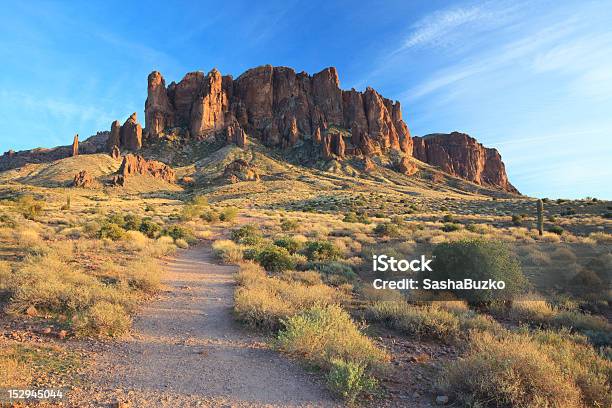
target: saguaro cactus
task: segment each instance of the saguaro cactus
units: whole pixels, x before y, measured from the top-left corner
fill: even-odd
[[[543,234],[543,225],[544,221],[543,206],[543,201],[540,199],[538,199],[537,204],[537,226],[539,234],[541,237]]]

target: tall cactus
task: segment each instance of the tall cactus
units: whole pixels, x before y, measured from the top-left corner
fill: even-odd
[[[538,199],[537,204],[537,226],[539,234],[541,237],[543,234],[544,214],[543,207],[543,203],[542,199]]]

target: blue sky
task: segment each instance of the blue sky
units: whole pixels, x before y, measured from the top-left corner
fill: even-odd
[[[511,181],[524,193],[535,196],[612,198],[612,1],[409,1],[364,2],[346,1],[284,1],[272,2],[60,2],[4,2],[0,22],[0,151],[69,144],[75,132],[84,137],[109,128],[114,119],[124,120],[134,110],[143,118],[147,74],[154,69],[162,72],[168,83],[193,70],[208,71],[213,68],[237,76],[250,67],[264,64],[283,65],[313,73],[327,66],[337,66],[343,88],[372,86],[385,96],[402,102],[405,120],[414,135],[457,130],[469,133],[485,145],[500,149]]]

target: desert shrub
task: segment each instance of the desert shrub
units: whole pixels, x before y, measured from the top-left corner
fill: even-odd
[[[237,243],[248,245],[256,245],[262,240],[262,236],[256,225],[251,224],[247,224],[240,227],[241,228],[236,229],[231,232],[231,240]]]
[[[235,220],[237,217],[239,212],[237,208],[233,207],[227,207],[220,211],[219,219],[222,221],[230,222]]]
[[[584,405],[591,407],[601,407],[612,406],[612,391],[610,386],[612,374],[612,361],[603,357],[587,344],[586,339],[577,335],[572,335],[567,331],[558,331],[547,330],[533,332],[530,336],[539,347],[544,352],[555,362],[568,377],[568,381],[574,383],[580,389]]]
[[[518,227],[522,225],[523,221],[523,216],[515,214],[513,215],[512,216],[512,223],[513,225]]]
[[[186,240],[182,239],[178,239],[174,241],[176,242],[175,243],[178,248],[185,249],[189,248],[189,244]]]
[[[235,263],[240,262],[243,258],[243,252],[241,247],[234,242],[229,240],[217,240],[212,244],[213,251],[216,257],[227,263]]]
[[[131,319],[128,314],[122,306],[118,304],[114,304],[106,301],[103,301],[95,304],[79,317],[75,325],[75,329],[81,334],[85,335],[89,335],[93,334],[114,337],[118,336],[128,331],[131,325]]]
[[[580,392],[574,384],[568,381],[563,371],[527,337],[509,335],[504,338],[496,338],[491,333],[472,333],[468,352],[464,358],[449,364],[442,373],[439,386],[443,391],[455,397],[462,406],[497,407],[581,407]]]
[[[132,214],[129,214],[124,217],[124,221],[123,228],[126,230],[131,230],[136,231],[140,230],[140,229],[142,222],[142,218],[136,215]]]
[[[442,219],[442,222],[447,223],[454,223],[455,221],[455,219],[453,215],[449,214],[445,214]]]
[[[492,290],[451,290],[458,296],[472,302],[486,302],[504,298],[509,298],[524,291],[527,285],[527,281],[518,262],[511,251],[502,242],[479,240],[481,239],[465,239],[436,245],[433,252],[434,259],[431,265],[433,271],[421,273],[421,279],[428,278],[434,281],[469,279],[477,281],[486,280],[505,281],[505,289],[496,291]]]
[[[377,236],[383,236],[394,237],[398,236],[400,232],[398,226],[392,223],[388,222],[384,223],[377,224],[373,231]]]
[[[256,261],[268,271],[273,272],[281,272],[290,269],[294,269],[295,263],[289,252],[284,248],[279,247],[275,245],[269,245],[262,249],[257,255]]]
[[[331,367],[326,377],[328,386],[330,389],[338,394],[350,404],[354,404],[361,395],[365,394],[369,394],[375,391],[377,387],[377,382],[375,378],[368,374],[367,369],[363,364],[352,362],[346,362],[343,360],[335,359],[331,361]]]
[[[23,195],[17,199],[15,205],[18,212],[22,214],[24,218],[33,220],[34,219],[42,214],[45,208],[45,204],[44,201],[38,200],[31,195]]]
[[[339,359],[368,367],[375,367],[388,360],[387,354],[376,347],[372,341],[359,330],[346,311],[335,305],[323,306],[315,306],[285,320],[284,324],[285,328],[278,335],[278,347],[283,351],[293,355],[300,356],[313,365],[329,370],[332,366],[332,362]]]
[[[566,247],[558,247],[551,255],[551,257],[556,260],[561,260],[570,263],[572,263],[576,261],[576,256],[572,250]]]
[[[564,233],[564,229],[561,227],[557,225],[553,225],[547,229],[548,232],[553,233],[558,235],[562,235]]]
[[[180,219],[184,221],[189,221],[201,216],[201,215],[205,210],[208,206],[208,202],[206,197],[200,195],[192,198],[192,200],[185,205],[182,210],[180,215]]]
[[[294,281],[302,283],[308,286],[318,285],[323,283],[321,278],[321,274],[317,271],[311,270],[305,271],[285,271],[281,276],[282,279],[290,281]]]
[[[294,254],[300,251],[303,247],[303,242],[297,240],[292,237],[287,236],[278,238],[274,241],[274,245],[284,248],[291,254]]]
[[[311,261],[331,261],[340,259],[342,255],[341,251],[331,242],[322,240],[318,240],[314,241],[307,241],[304,251],[304,255]]]
[[[123,238],[125,242],[125,246],[130,249],[137,250],[143,250],[147,246],[149,241],[147,237],[142,233],[138,231],[130,230],[126,232]]]
[[[284,231],[293,231],[297,229],[299,225],[299,221],[295,219],[284,219],[283,221],[282,219],[280,226],[283,232]]]
[[[203,211],[201,215],[200,216],[201,219],[207,222],[212,223],[216,222],[220,220],[220,214],[216,211],[212,209],[208,209],[208,210]]]
[[[552,306],[543,299],[538,298],[536,295],[527,295],[524,299],[520,299],[513,301],[508,312],[508,317],[513,320],[519,322],[527,322],[540,324],[544,324],[551,321],[550,320],[555,316],[556,312]]]
[[[122,227],[115,223],[106,223],[102,225],[98,233],[98,238],[103,239],[110,239],[114,241],[119,240],[125,236],[125,231]]]
[[[431,307],[421,307],[413,306],[401,301],[381,301],[369,306],[366,312],[366,316],[370,320],[383,323],[387,326],[404,334],[422,337],[433,337],[444,340],[457,338],[460,334],[460,320],[453,314],[444,310]]]
[[[349,212],[344,215],[343,222],[352,223],[359,223],[368,224],[371,222],[370,221],[366,214],[362,212],[357,213],[355,212]]]
[[[286,279],[285,274],[280,278],[267,276],[261,266],[251,263],[243,263],[236,277],[239,286],[235,293],[234,309],[238,319],[253,327],[263,328],[275,330],[281,327],[281,320],[293,315],[304,309],[317,305],[328,305],[336,302],[342,297],[336,290],[319,282],[313,282],[305,283],[298,280]]]
[[[352,267],[344,263],[335,261],[329,262],[316,262],[309,264],[316,270],[325,275],[336,275],[344,277],[348,281],[353,281],[357,276]]]
[[[162,271],[159,265],[156,261],[149,259],[143,259],[145,260],[140,260],[130,263],[125,272],[128,284],[132,287],[146,294],[155,294],[161,287],[161,281]]]
[[[192,242],[195,240],[194,236],[194,232],[188,228],[178,225],[174,225],[167,228],[162,231],[162,235],[169,236],[175,240],[182,239],[188,242]]]
[[[139,230],[148,237],[152,239],[154,239],[158,237],[161,233],[161,227],[156,223],[148,219],[146,219],[142,221],[140,225]]]
[[[441,229],[445,232],[450,232],[457,231],[461,229],[461,225],[460,224],[452,223],[445,223]]]

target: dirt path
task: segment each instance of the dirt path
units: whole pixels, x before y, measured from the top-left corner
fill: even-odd
[[[202,246],[181,252],[167,263],[166,283],[169,291],[145,309],[135,320],[133,338],[123,342],[109,344],[104,351],[97,354],[86,376],[87,388],[73,394],[74,403],[80,406],[105,406],[114,401],[129,402],[130,407],[318,407],[339,406],[324,388],[301,368],[274,352],[265,348],[261,338],[245,332],[234,321],[231,313],[233,294],[232,274],[236,268],[216,264],[208,247]]]

